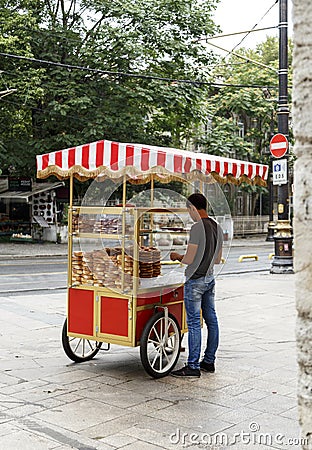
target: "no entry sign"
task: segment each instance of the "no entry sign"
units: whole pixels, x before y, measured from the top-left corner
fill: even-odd
[[[288,147],[288,141],[285,135],[279,133],[275,135],[271,138],[270,145],[270,151],[273,156],[277,158],[280,158],[284,156],[287,151]]]

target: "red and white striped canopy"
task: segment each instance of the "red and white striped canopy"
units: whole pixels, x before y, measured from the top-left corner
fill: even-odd
[[[112,142],[105,139],[92,143],[37,156],[37,178],[46,178],[51,175],[55,175],[60,179],[65,179],[72,175],[81,180],[99,177],[117,179],[126,175],[127,179],[135,183],[147,182],[152,176],[162,182],[167,182],[174,179],[187,180],[199,179],[206,181],[230,182],[237,184],[243,181],[259,185],[265,185],[268,173],[268,166],[264,165],[201,153],[196,153],[178,149]]]

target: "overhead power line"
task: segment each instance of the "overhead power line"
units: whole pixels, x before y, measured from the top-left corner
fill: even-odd
[[[4,91],[0,91],[0,99],[1,99],[6,96],[11,94],[17,91],[17,89],[7,89]]]
[[[275,0],[273,4],[271,6],[260,19],[258,23],[257,23],[252,27],[251,31],[246,32],[246,35],[242,38],[240,42],[233,47],[232,51],[234,51],[248,36],[259,24],[271,10],[275,5],[276,4],[277,4],[279,0]]]
[[[258,61],[253,60],[250,58],[240,54],[233,51],[230,51],[222,47],[212,43],[207,40],[207,44],[217,48],[228,53],[230,53],[237,57],[245,60],[261,67],[267,69],[276,73],[278,73],[278,71],[277,69],[270,66],[264,64]]]
[[[232,84],[185,79],[179,79],[149,75],[138,74],[118,71],[112,71],[99,69],[76,65],[67,64],[51,61],[28,57],[0,52],[0,56],[41,64],[60,67],[68,69],[85,71],[104,75],[117,76],[133,78],[154,80],[159,81],[163,81],[171,83],[183,83],[201,86],[225,87],[246,88],[263,88],[265,87],[275,89],[277,86],[243,84]],[[252,60],[243,56],[242,58],[248,61],[259,65],[268,69],[276,71],[276,70],[270,67]],[[209,44],[214,46],[214,44]]]
[[[256,31],[260,31],[262,29],[256,29],[256,28],[259,24],[275,5],[276,4],[277,4],[279,0],[275,0],[273,4],[265,13],[261,18],[258,23],[257,23],[253,26],[251,30],[247,30],[247,31],[229,34],[224,35],[214,36],[207,38],[206,39],[207,44],[226,52],[227,54],[221,60],[225,60],[226,57],[231,54],[240,58],[246,59],[253,63],[257,65],[268,69],[275,72],[276,73],[278,73],[277,69],[265,65],[259,62],[255,61],[252,60],[234,52],[234,51],[246,38],[249,34]],[[239,43],[234,46],[231,50],[224,49],[224,48],[210,42],[209,43],[210,39],[214,39],[220,37],[227,37],[236,34],[245,34],[245,36],[241,39]],[[279,28],[277,27],[269,27],[267,28],[263,28],[263,30],[268,29],[275,28]]]
[[[254,29],[236,32],[224,34],[223,33],[221,34],[207,37],[203,37],[198,40],[205,40],[209,39],[209,40],[213,39],[217,39],[225,37],[228,37],[236,35],[249,33],[254,32],[263,31],[273,29],[278,29],[278,26],[270,26],[272,27],[267,27]]]
[[[53,117],[58,117],[62,119],[64,119],[64,115],[63,115],[59,112],[56,111],[51,108],[40,108],[33,106],[31,106],[31,110],[40,112],[41,113],[49,113],[47,114],[53,113]],[[76,122],[80,122],[83,124],[86,124],[84,116],[79,117],[77,114],[73,115],[66,113],[66,118],[72,119]],[[13,101],[10,101],[6,99],[0,101],[4,102],[3,103],[11,105],[18,106],[22,108],[25,108],[25,103]],[[40,127],[33,124],[32,123],[32,128],[39,129],[37,130],[41,129]]]

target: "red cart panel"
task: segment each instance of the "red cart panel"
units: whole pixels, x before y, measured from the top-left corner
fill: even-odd
[[[136,342],[138,342],[139,341],[143,330],[146,324],[152,315],[156,313],[155,312],[154,308],[149,309],[140,311],[137,312],[136,323]]]
[[[168,288],[163,289],[162,299],[162,303],[166,303],[173,302],[180,300],[183,300],[184,291],[183,290],[183,286],[181,286],[179,287],[174,289],[170,289]]]
[[[68,332],[80,334],[85,335],[93,336],[94,332],[94,328],[93,324],[94,320],[94,295],[93,291],[87,290],[78,289],[70,288],[68,295]]]
[[[171,313],[177,320],[181,329],[183,329],[182,316],[183,307],[183,303],[178,303],[180,304],[169,305],[168,308],[169,313]]]
[[[128,300],[124,298],[118,298],[101,296],[101,310],[100,333],[103,333],[122,336],[128,336]]]
[[[149,304],[153,304],[160,303],[160,291],[155,291],[157,292],[149,292],[137,295],[137,306],[141,306]]]

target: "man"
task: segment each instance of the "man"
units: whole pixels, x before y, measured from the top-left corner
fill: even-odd
[[[187,265],[185,272],[186,280],[184,288],[184,300],[187,319],[189,352],[187,365],[181,369],[172,372],[171,375],[179,377],[200,377],[200,369],[207,372],[215,373],[215,356],[219,342],[219,329],[217,316],[215,310],[215,281],[213,273],[213,266],[221,261],[222,251],[223,233],[221,228],[216,221],[209,217],[207,213],[207,200],[201,193],[196,193],[189,196],[187,200],[187,208],[191,218],[196,222],[191,228],[189,240],[185,256],[175,252],[171,252],[170,257],[173,261],[177,260]],[[199,363],[201,350],[201,322],[200,315],[201,311],[208,330],[207,344],[205,350],[203,360]]]

